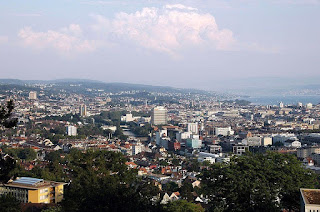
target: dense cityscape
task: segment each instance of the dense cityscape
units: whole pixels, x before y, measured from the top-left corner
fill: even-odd
[[[1,210],[9,206],[17,209],[37,211],[230,211],[299,211],[301,207],[319,207],[316,197],[320,190],[311,190],[319,186],[320,162],[320,105],[298,103],[294,105],[286,105],[281,102],[277,105],[254,105],[247,101],[235,99],[231,95],[211,93],[203,91],[178,89],[174,91],[167,87],[137,86],[132,91],[128,84],[127,87],[94,82],[71,82],[11,84],[2,83],[0,92],[2,109],[1,151],[1,182],[0,193],[2,197]]]
[[[71,0],[10,0],[0,2],[0,212],[299,212],[320,212],[320,40],[320,0]]]

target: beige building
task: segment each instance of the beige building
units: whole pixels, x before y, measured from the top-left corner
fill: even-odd
[[[303,212],[320,212],[320,189],[307,189],[301,188],[300,190],[301,200],[300,207],[301,207],[300,211]]]

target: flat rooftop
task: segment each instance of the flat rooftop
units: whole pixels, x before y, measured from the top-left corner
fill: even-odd
[[[313,204],[320,205],[320,189],[301,189],[301,194],[306,205],[307,204]]]
[[[4,184],[4,186],[11,187],[23,188],[30,189],[37,189],[49,187],[53,187],[57,186],[61,184],[67,184],[62,182],[47,181],[42,179],[27,177],[17,177],[14,181],[10,180],[7,184]]]

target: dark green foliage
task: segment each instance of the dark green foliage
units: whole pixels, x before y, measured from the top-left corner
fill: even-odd
[[[136,123],[130,122],[132,123],[129,123],[130,130],[136,135],[138,136],[145,137],[149,136],[150,133],[153,129],[150,124],[145,124],[145,125],[140,127],[140,125],[139,127]]]
[[[10,177],[9,173],[16,168],[16,164],[15,160],[9,157],[8,157],[4,159],[0,158],[0,182],[7,182],[10,178]]]
[[[0,211],[3,212],[20,212],[21,210],[20,204],[13,196],[7,195],[1,195],[0,198]]]
[[[46,209],[41,210],[41,212],[62,212],[63,211],[61,206],[57,205],[59,206],[54,207],[50,207]]]
[[[191,182],[189,181],[191,180],[186,179],[182,184],[182,186],[180,188],[180,194],[183,200],[184,199],[188,201],[192,202],[194,201],[194,197],[192,193],[193,191],[193,187]]]
[[[234,157],[229,164],[215,164],[211,166],[209,170],[202,171],[202,186],[204,194],[208,195],[212,209],[219,207],[223,211],[278,211],[282,209],[299,210],[299,188],[313,188],[317,186],[318,182],[315,174],[311,171],[304,169],[301,164],[294,155],[274,153],[269,152],[265,155],[259,154],[249,154],[239,157]]]
[[[3,126],[7,128],[11,128],[17,125],[17,119],[12,117],[13,109],[14,109],[14,105],[13,100],[11,100],[7,102],[6,106],[0,106],[0,126]]]
[[[80,114],[75,114],[69,113],[71,114],[67,114],[62,116],[47,116],[43,119],[48,120],[64,121],[67,121],[73,123],[82,122],[82,120],[80,116],[78,115]]]
[[[66,187],[65,196],[62,206],[67,211],[151,211],[152,206],[150,201],[152,197],[158,193],[158,189],[147,182],[143,182],[136,177],[137,172],[128,168],[125,164],[126,160],[121,154],[112,152],[102,151],[82,153],[78,151],[71,151],[68,165],[71,169],[72,181],[70,185]]]
[[[166,212],[203,212],[205,211],[203,207],[201,205],[189,202],[185,200],[177,200],[179,201],[174,201],[167,204],[163,206],[163,211]]]
[[[10,148],[6,149],[6,153],[14,157],[14,158],[18,158],[23,160],[27,160],[27,161],[36,159],[37,155],[35,151],[34,150],[30,148],[20,149],[8,149]]]
[[[174,182],[170,182],[166,183],[163,189],[167,192],[175,192],[179,190],[179,188],[178,184],[177,184]]]

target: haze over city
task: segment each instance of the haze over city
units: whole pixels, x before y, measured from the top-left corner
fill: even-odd
[[[122,82],[190,88],[198,88],[207,90],[250,89],[264,88],[270,85],[284,87],[288,84],[293,85],[314,84],[319,78],[319,64],[318,55],[320,48],[319,40],[320,0],[287,0],[257,1],[250,0],[234,1],[205,1],[201,0],[191,1],[157,1],[153,0],[129,1],[87,1],[64,0],[46,1],[19,2],[21,1],[2,1],[0,9],[0,42],[1,78],[36,79],[48,80],[66,78],[92,79],[107,82]],[[261,85],[260,81],[269,83]],[[280,79],[276,83],[274,79]]]
[[[37,0],[21,1],[11,0],[0,2],[0,212],[171,212],[207,212],[211,211],[230,212],[248,211],[263,212],[311,212],[320,211],[320,41],[320,0],[109,0]]]

